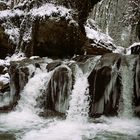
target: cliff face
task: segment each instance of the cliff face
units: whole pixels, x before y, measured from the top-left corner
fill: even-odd
[[[114,39],[116,44],[124,47],[128,47],[129,46],[133,43],[139,40],[136,34],[136,25],[132,27],[131,25],[130,27],[130,23],[125,24],[125,18],[126,12],[127,12],[130,5],[129,6],[129,1],[131,0],[104,0],[106,1],[102,1],[99,3],[94,7],[92,12],[90,16],[94,19],[102,30],[102,31],[107,33],[108,34]]]

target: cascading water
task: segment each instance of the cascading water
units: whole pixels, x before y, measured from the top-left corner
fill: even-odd
[[[20,111],[29,111],[29,112],[37,114],[40,109],[40,108],[37,107],[37,103],[36,99],[43,93],[44,90],[45,92],[45,87],[46,87],[51,77],[52,73],[53,72],[49,72],[49,74],[46,69],[46,71],[40,70],[38,67],[37,70],[36,69],[35,74],[29,81],[26,85],[24,89],[21,93],[21,98],[16,109]]]
[[[37,98],[42,95],[52,75],[52,72],[47,72],[47,70],[44,70],[40,68],[36,68],[32,65],[31,65],[29,66],[28,66],[30,74],[29,73],[29,78],[30,78],[28,82],[24,88],[22,92],[21,90],[20,96],[21,96],[17,106],[16,105],[15,111],[12,112],[7,115],[6,114],[2,114],[0,117],[0,122],[2,122],[1,126],[2,125],[4,127],[10,127],[6,129],[8,129],[11,127],[12,127],[16,130],[17,129],[23,129],[29,127],[33,127],[37,124],[40,123],[41,126],[42,121],[40,117],[39,119],[38,113],[41,112],[41,108],[38,107],[38,105]],[[33,75],[34,73],[34,77]]]
[[[81,69],[78,66],[76,67],[77,69],[75,77],[75,84],[72,92],[70,104],[69,110],[66,112],[68,113],[67,116],[67,120],[83,122],[87,121],[88,117],[89,107],[89,97],[88,92],[89,94],[88,85],[89,87],[88,82],[86,75],[84,75]]]
[[[84,70],[76,64],[75,66],[75,70],[73,73],[75,80],[72,91],[70,96],[69,107],[67,111],[67,115],[66,119],[62,118],[52,118],[54,117],[46,118],[42,118],[37,115],[41,110],[36,99],[42,95],[46,89],[47,86],[50,79],[53,80],[52,78],[54,73],[59,67],[53,71],[47,72],[46,68],[46,64],[41,66],[37,68],[33,65],[29,65],[29,73],[28,82],[20,94],[21,96],[15,111],[10,113],[0,114],[0,139],[1,140],[3,136],[10,134],[16,137],[11,140],[36,140],[34,139],[43,140],[91,140],[96,139],[100,140],[104,139],[108,139],[112,140],[117,139],[123,140],[124,139],[133,139],[138,140],[139,138],[138,134],[140,134],[140,124],[138,119],[133,118],[133,120],[127,119],[128,118],[127,114],[125,119],[114,117],[109,118],[103,117],[96,119],[89,119],[88,113],[89,111],[89,104],[90,98],[88,89],[89,85],[87,78],[92,69],[95,65],[98,60],[96,57],[95,59],[89,61],[93,62],[88,62],[84,68]],[[131,96],[127,93],[133,90],[133,83],[131,82],[133,78],[133,70],[134,62],[130,62],[132,63],[127,67],[122,66],[122,72],[121,74],[125,77],[122,77],[122,81],[123,85],[122,93],[126,95],[123,97],[123,102],[129,102],[127,101]],[[117,75],[115,75],[115,70],[113,68],[111,81],[108,86],[106,90],[107,96],[105,99],[107,100],[109,95],[107,93],[110,93],[112,89],[111,90],[112,85],[114,88]],[[123,111],[125,113],[128,108],[124,108],[125,107],[129,107],[127,104],[123,103]],[[125,84],[129,84],[129,90]],[[71,72],[70,69],[64,72]],[[91,63],[93,64],[91,69]],[[128,96],[125,98],[127,94]],[[69,90],[69,88],[66,89]]]
[[[128,118],[132,118],[134,113],[133,108],[133,103],[132,99],[133,101],[134,89],[134,74],[135,74],[134,72],[135,58],[134,61],[129,61],[129,64],[121,67],[122,83],[122,95],[120,105],[120,116],[123,117]]]

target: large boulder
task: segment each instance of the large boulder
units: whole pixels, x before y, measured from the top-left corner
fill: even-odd
[[[42,57],[47,56],[59,58],[66,57],[70,57],[76,54],[80,55],[85,53],[90,54],[102,54],[112,52],[112,50],[107,48],[113,48],[112,44],[107,45],[102,42],[98,42],[94,40],[90,40],[86,35],[84,25],[85,20],[86,21],[87,17],[83,18],[83,20],[79,18],[79,12],[83,12],[79,9],[83,7],[79,5],[84,5],[84,3],[90,5],[94,5],[97,1],[92,2],[90,1],[81,1],[75,2],[71,1],[72,7],[68,6],[70,3],[62,1],[56,1],[52,2],[43,0],[37,1],[32,1],[28,2],[18,5],[12,10],[5,10],[0,17],[0,42],[1,40],[0,47],[0,52],[5,52],[1,54],[2,59],[8,54],[12,54],[15,50],[24,52],[28,57],[33,55],[37,55]],[[66,7],[60,5],[60,4],[66,6]],[[74,8],[70,10],[69,8]],[[28,14],[25,14],[25,10],[26,12]],[[86,15],[89,11],[86,13],[85,11]]]
[[[93,117],[97,117],[101,115],[120,115],[124,117],[132,116],[135,114],[139,116],[140,116],[140,103],[139,105],[140,98],[139,89],[140,91],[139,82],[139,76],[140,78],[139,68],[140,64],[139,63],[139,56],[137,55],[133,55],[125,56],[118,54],[104,54],[97,62],[91,73],[88,78],[89,82],[89,91],[91,99],[90,105],[90,109],[89,114]]]
[[[28,81],[29,75],[29,68],[27,66],[32,62],[28,60],[23,60],[21,61],[15,61],[11,62],[9,70],[10,79],[6,86],[7,87],[3,86],[5,87],[3,88],[10,88],[8,97],[11,97],[7,103],[0,107],[0,112],[4,112],[11,111],[17,104],[20,98],[20,92],[21,92]],[[5,91],[5,89],[2,90],[4,90],[3,94]],[[2,97],[4,98],[4,96]],[[4,100],[6,99],[2,99]]]
[[[55,112],[66,113],[67,109],[68,109],[69,105],[70,96],[72,88],[72,74],[71,69],[65,66],[58,66],[60,67],[56,68],[54,72],[52,77],[51,78],[47,87],[46,86],[46,91],[44,96],[42,97],[45,99],[44,104],[44,109],[47,110],[51,110]]]
[[[36,30],[34,32],[35,35],[33,41],[34,39],[34,47],[33,45],[34,51],[34,55],[45,56],[54,56],[61,57],[72,56],[75,54],[82,54],[82,53],[81,49],[84,44],[85,40],[85,38],[81,32],[78,26],[76,26],[73,24],[69,24],[69,22],[67,22],[65,18],[58,21],[57,21],[54,19],[49,19],[43,22],[41,21],[36,21],[36,23],[34,23],[39,25],[37,27],[36,25]]]
[[[55,5],[50,3],[47,3],[42,6],[38,8],[33,8],[25,17],[21,25],[20,31],[20,38],[18,46],[19,50],[22,50],[27,56],[38,55],[42,57],[42,56],[61,57],[65,57],[72,56],[75,54],[83,54],[82,50],[81,49],[85,42],[86,38],[84,34],[82,32],[76,20],[75,13],[74,15],[73,11],[64,7]]]
[[[71,92],[72,88],[73,80],[72,70],[68,67],[66,63],[64,65],[63,61],[57,60],[52,61],[51,59],[43,58],[35,58],[27,59],[29,58],[18,61],[12,61],[10,65],[9,71],[10,79],[10,89],[9,96],[10,98],[8,104],[4,105],[0,107],[0,112],[6,112],[11,110],[16,107],[16,106],[18,102],[21,98],[21,94],[24,89],[25,86],[31,78],[34,78],[38,73],[43,72],[45,74],[53,73],[50,75],[50,79],[48,79],[44,80],[45,87],[40,90],[40,95],[36,98],[38,106],[36,106],[43,109],[43,111],[38,113],[42,116],[47,117],[51,115],[47,113],[49,112],[53,115],[58,115],[65,114],[69,104],[69,99]],[[9,83],[8,81],[7,85],[0,82],[0,93],[4,91],[8,88],[9,90]]]
[[[111,115],[117,114],[118,107],[120,94],[121,92],[121,83],[120,78],[118,74],[118,72],[120,68],[121,59],[121,55],[117,54],[106,54],[101,57],[100,61],[98,61],[88,78],[89,82],[89,89],[91,98],[90,109],[90,113],[89,111],[90,116],[94,116],[97,117],[97,116],[102,114]]]

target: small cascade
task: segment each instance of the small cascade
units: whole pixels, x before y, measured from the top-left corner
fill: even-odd
[[[27,112],[25,111],[32,113],[39,113],[39,111],[41,111],[39,107],[38,109],[37,99],[45,90],[45,88],[49,81],[52,75],[52,72],[47,72],[46,70],[44,71],[38,68],[37,68],[34,74],[35,74],[28,82],[24,88],[24,89],[21,93],[21,97],[19,102],[18,103],[17,108],[16,106],[17,111],[23,111]],[[32,74],[32,70],[30,69],[31,74]]]
[[[133,105],[134,85],[134,73],[135,75],[134,69],[135,59],[132,61],[128,63],[130,64],[122,66],[122,74],[121,72],[122,78],[122,96],[120,100],[121,100],[120,103],[120,109],[119,107],[120,112],[119,112],[121,117],[129,118],[133,117],[134,112]]]
[[[86,122],[88,117],[89,107],[89,91],[88,86],[89,86],[87,78],[83,73],[81,69],[77,66],[76,77],[75,75],[76,80],[75,78],[75,83],[74,87],[72,91],[70,103],[69,110],[67,112],[67,120],[73,121]]]

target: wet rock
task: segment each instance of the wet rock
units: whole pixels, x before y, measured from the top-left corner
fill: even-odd
[[[16,62],[11,62],[11,65],[9,69],[10,79],[10,89],[9,96],[11,96],[11,101],[10,99],[9,104],[0,108],[0,112],[7,112],[12,110],[17,104],[20,98],[20,92],[21,92],[28,81],[29,72],[27,67],[25,65],[23,68],[23,62],[19,62],[20,61]],[[8,84],[7,87],[9,84],[8,82]]]
[[[135,81],[134,88],[134,103],[136,107],[135,109],[135,113],[139,116],[140,116],[140,84],[139,86],[140,80],[140,57],[138,57],[136,67],[136,72],[134,78],[134,83]]]
[[[58,60],[54,61],[50,63],[46,66],[46,69],[49,71],[51,71],[62,64],[62,61]]]
[[[0,74],[3,74],[4,72],[5,66],[1,65],[0,66]]]
[[[64,20],[57,21],[54,19],[49,19],[43,22],[41,21],[42,22],[36,21],[35,25],[38,22],[38,26],[36,26],[34,40],[36,42],[33,42],[34,46],[33,45],[34,51],[34,55],[45,56],[50,56],[65,57],[72,56],[75,54],[82,53],[81,50],[82,46],[84,45],[85,39],[83,35],[78,27],[74,25],[69,25],[69,24],[64,17]]]
[[[121,88],[121,84],[120,77],[118,74],[120,67],[121,59],[121,55],[117,54],[105,54],[107,55],[103,55],[94,68],[88,78],[89,82],[89,89],[91,98],[90,109],[90,113],[89,111],[90,116],[94,116],[96,117],[102,115],[100,114],[111,115],[116,115],[117,113]]]
[[[6,92],[9,88],[9,83],[5,83],[1,81],[0,82],[0,92]]]
[[[44,112],[39,113],[39,116],[47,118],[58,117],[62,117],[60,118],[65,117],[65,113],[61,113],[56,111],[48,110],[44,110]]]
[[[113,51],[107,48],[109,48],[109,45],[103,44],[103,42],[99,43],[100,42],[96,43],[93,41],[95,40],[89,40],[89,42],[85,44],[85,47],[84,45],[83,49],[86,53],[88,55],[102,55],[107,53],[111,53]]]
[[[138,44],[132,47],[131,48],[131,54],[140,54],[140,44]]]
[[[16,139],[15,135],[7,132],[0,132],[0,140],[16,140]]]
[[[14,97],[13,95],[13,99],[12,103],[13,101],[13,106],[16,106],[18,101],[20,98],[20,92],[23,88],[23,84],[24,84],[28,83],[23,80],[26,79],[28,76],[28,74],[26,75],[27,77],[23,79],[21,77],[21,82],[20,80],[20,76],[22,76],[22,75],[19,70],[17,66],[14,64],[12,64],[10,68],[10,73],[11,81],[10,79],[11,87],[11,92],[12,90]],[[22,87],[19,86],[22,85]]]
[[[66,113],[67,108],[68,110],[69,102],[69,98],[71,93],[72,87],[72,75],[71,71],[68,67],[64,66],[59,66],[61,67],[56,68],[54,72],[46,89],[45,95],[42,95],[45,97],[43,103],[44,109],[50,110],[62,113]]]

